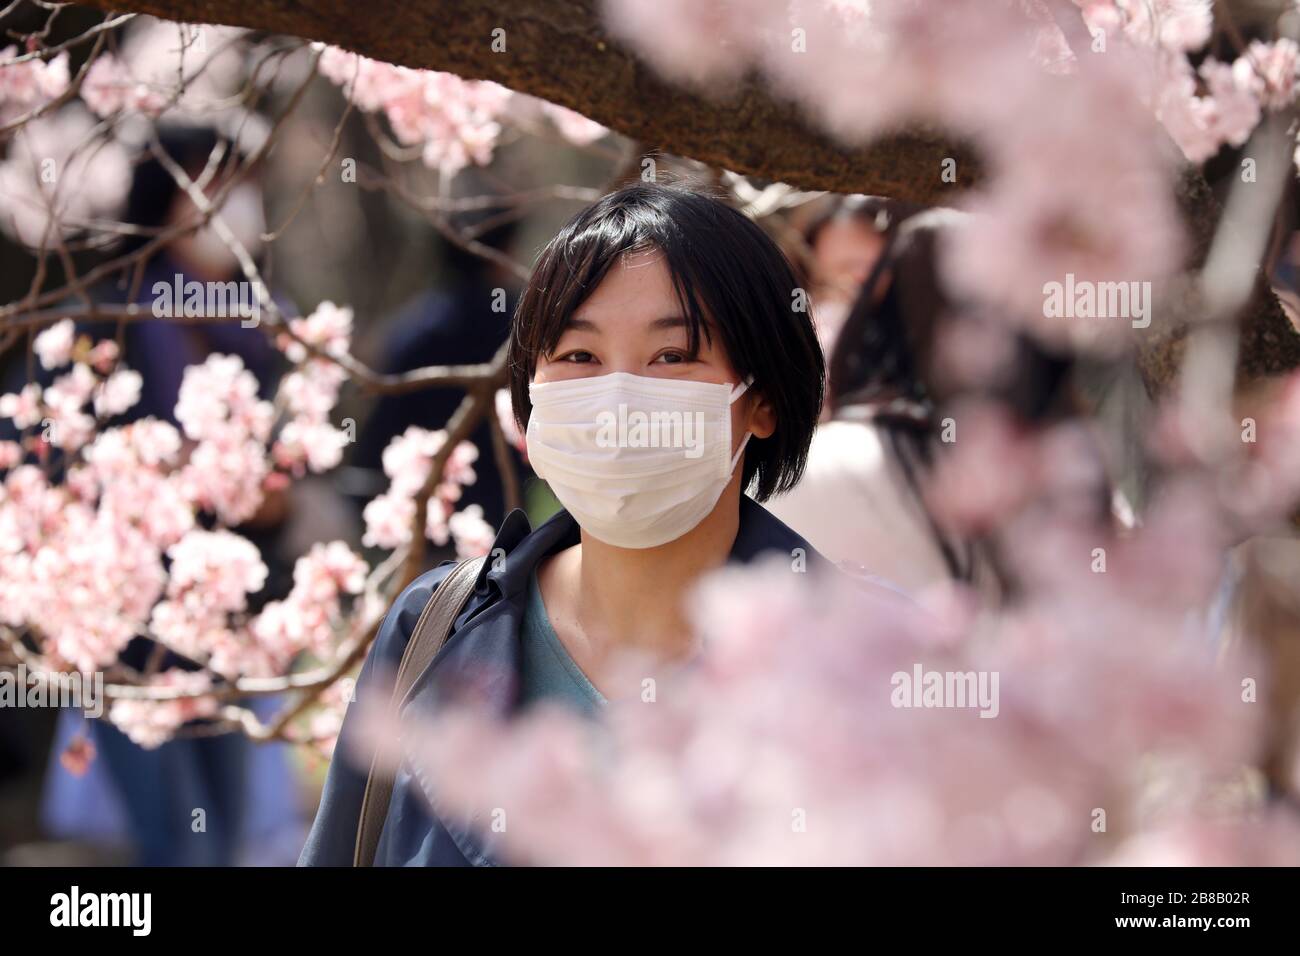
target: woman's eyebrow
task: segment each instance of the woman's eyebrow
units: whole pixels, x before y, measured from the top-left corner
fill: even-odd
[[[562,331],[581,331],[599,333],[599,326],[594,322],[588,319],[576,316],[572,316],[563,324]],[[688,325],[687,319],[679,315],[657,318],[648,323],[648,328],[656,331],[666,329],[684,327]]]
[[[575,316],[570,316],[564,323],[561,329],[561,333],[569,331],[582,331],[598,333],[600,328],[593,322],[587,319]]]
[[[649,323],[650,328],[656,330],[684,327],[688,325],[687,320],[681,316],[669,316],[656,319]]]

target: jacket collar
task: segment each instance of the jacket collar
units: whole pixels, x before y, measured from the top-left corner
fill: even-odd
[[[580,528],[568,510],[562,509],[533,530],[523,509],[514,509],[508,514],[495,538],[475,585],[475,593],[486,597],[494,586],[503,597],[519,593],[527,586],[529,576],[544,557],[580,542]],[[811,547],[808,542],[747,495],[741,495],[738,530],[728,557],[728,563],[748,563],[765,552],[781,552],[793,558],[804,557],[810,566],[829,562]]]

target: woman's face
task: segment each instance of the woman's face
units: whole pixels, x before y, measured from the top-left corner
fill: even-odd
[[[885,236],[865,223],[854,219],[829,221],[819,232],[813,250],[813,265],[815,285],[814,296],[823,300],[835,299],[849,304],[856,297],[862,284],[870,274],[885,245]]]
[[[641,376],[737,385],[740,380],[714,331],[712,343],[702,335],[698,354],[691,358],[688,347],[688,323],[678,301],[664,256],[657,249],[628,254],[612,266],[598,287],[575,312],[552,353],[539,357],[533,380],[538,383],[593,377],[620,371]],[[776,421],[768,404],[753,391],[746,391],[732,406],[733,452],[747,431],[762,439],[772,435]]]

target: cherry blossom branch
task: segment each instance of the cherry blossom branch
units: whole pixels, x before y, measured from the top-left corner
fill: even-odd
[[[420,572],[425,552],[425,530],[429,500],[441,482],[446,463],[459,444],[468,439],[484,415],[494,416],[495,391],[505,383],[508,343],[501,346],[489,365],[491,372],[467,388],[467,393],[445,426],[445,440],[433,457],[430,473],[415,497],[416,508],[412,524],[412,536],[410,548],[404,563],[399,591],[413,580]]]
[[[33,60],[46,60],[62,52],[75,48],[93,38],[102,38],[101,35],[113,30],[135,18],[138,14],[126,13],[103,21],[62,43],[52,47],[46,47],[0,62],[0,68],[18,65]]]
[[[105,35],[100,33],[87,59],[78,70],[69,83],[68,87],[61,94],[7,123],[0,125],[0,135],[10,132],[59,108],[77,95],[93,61],[103,47]],[[0,64],[0,69],[4,69],[5,64]]]

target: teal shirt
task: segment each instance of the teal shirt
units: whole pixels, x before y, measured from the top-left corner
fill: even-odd
[[[550,623],[534,571],[529,577],[528,594],[521,630],[522,654],[520,706],[527,707],[543,700],[555,701],[589,715],[595,714],[607,700],[590,681],[564,647]]]

